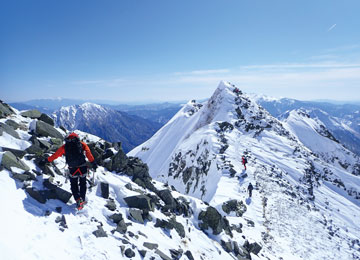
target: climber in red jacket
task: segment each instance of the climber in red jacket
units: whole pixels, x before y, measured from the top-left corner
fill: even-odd
[[[85,155],[92,164],[92,168],[96,171],[97,165],[91,152],[87,144],[83,142],[81,142],[79,136],[75,133],[70,133],[65,139],[65,144],[60,147],[54,154],[47,158],[47,162],[51,162],[60,157],[64,154],[69,168],[69,173],[72,193],[77,204],[77,207],[79,210],[83,208],[85,202],[86,190],[86,177],[88,172],[88,168],[86,162]],[[78,188],[80,183],[80,189]]]

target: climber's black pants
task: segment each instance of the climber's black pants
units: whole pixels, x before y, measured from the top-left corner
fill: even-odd
[[[73,195],[76,202],[80,197],[84,201],[85,201],[86,195],[86,189],[87,189],[86,185],[87,167],[85,166],[86,167],[74,168],[69,168],[70,177],[71,189]]]

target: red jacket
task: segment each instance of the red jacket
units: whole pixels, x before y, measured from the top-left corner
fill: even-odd
[[[49,162],[51,162],[65,154],[65,145],[62,145],[54,154],[47,158]],[[84,152],[85,150],[85,154],[89,161],[92,162],[94,161],[94,158],[90,150],[90,149],[86,143],[82,142],[82,148]]]

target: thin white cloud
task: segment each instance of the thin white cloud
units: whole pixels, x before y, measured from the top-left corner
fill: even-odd
[[[328,32],[329,32],[335,28],[336,26],[336,24],[333,24],[329,29],[328,27]]]

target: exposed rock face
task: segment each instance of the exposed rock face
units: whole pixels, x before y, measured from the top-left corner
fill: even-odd
[[[54,121],[51,117],[46,114],[42,113],[40,117],[38,119],[52,126],[54,126]]]
[[[35,109],[33,110],[29,110],[21,113],[22,116],[24,117],[28,117],[33,119],[37,119],[40,118],[42,113],[39,111]]]
[[[7,104],[0,100],[0,118],[5,118],[10,115],[15,113],[11,107]]]
[[[143,213],[143,211],[139,209],[134,208],[130,208],[129,210],[129,214],[130,218],[142,224],[144,224]]]
[[[2,157],[1,166],[11,171],[11,167],[16,167],[26,171],[29,171],[30,169],[29,167],[11,152],[9,151],[8,151],[4,153]]]
[[[63,140],[64,138],[62,134],[52,126],[49,124],[39,120],[36,122],[36,126],[35,133],[39,135],[39,136],[43,136],[47,137],[48,136],[56,138]]]
[[[173,209],[176,207],[176,202],[173,197],[170,191],[171,190],[166,189],[158,192],[157,195],[165,202],[166,206],[166,208]]]
[[[223,203],[222,207],[223,211],[227,213],[228,214],[233,211],[234,212],[236,213],[236,216],[241,217],[246,211],[246,205],[241,201],[234,200],[230,200],[224,203]]]
[[[18,134],[14,129],[14,128],[6,124],[2,123],[0,123],[0,135],[3,135],[3,132],[5,132],[10,135],[18,139],[20,138]]]
[[[132,196],[124,198],[125,201],[130,208],[135,208],[143,210],[153,211],[154,209],[154,204],[148,196],[144,195],[139,195],[135,196]]]
[[[214,235],[220,234],[224,229],[227,233],[231,233],[229,228],[229,224],[227,220],[221,216],[221,215],[214,207],[210,206],[205,210],[207,211],[201,211],[198,217],[198,219],[202,221],[203,222],[199,224],[200,229],[206,230],[210,227],[212,230]]]
[[[106,199],[110,198],[109,197],[109,184],[107,183],[101,182],[100,184],[101,192],[101,196]]]
[[[5,123],[10,126],[14,129],[16,130],[16,129],[20,128],[20,124],[16,123],[14,120],[8,119]]]
[[[124,170],[126,165],[127,165],[128,159],[125,153],[121,150],[119,150],[117,154],[113,157],[112,156],[112,160],[111,171],[120,172]]]
[[[101,225],[99,225],[97,230],[96,230],[92,233],[98,238],[103,237],[107,237],[107,235],[103,228],[102,229]]]
[[[26,151],[14,149],[5,147],[1,147],[2,151],[8,151],[12,152],[15,156],[19,158],[23,158],[26,153]]]

